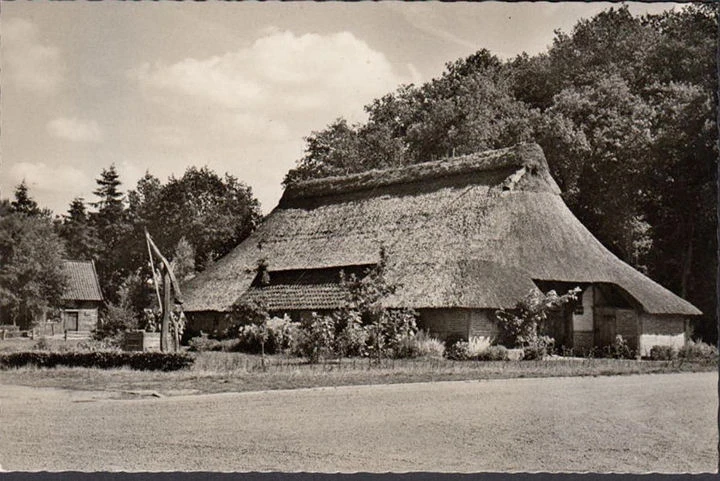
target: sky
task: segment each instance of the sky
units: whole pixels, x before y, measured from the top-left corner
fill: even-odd
[[[551,45],[556,28],[569,33],[576,22],[612,6],[607,3],[445,3],[363,2],[357,3],[3,2],[0,23],[0,84],[0,198],[11,198],[16,186],[24,179],[37,203],[63,215],[75,196],[92,202],[96,177],[113,163],[117,167],[124,192],[135,187],[137,180],[147,171],[165,181],[170,176],[180,177],[189,166],[207,166],[220,174],[229,173],[250,186],[266,213],[273,209],[282,194],[281,180],[303,155],[305,137],[341,116],[354,123],[365,121],[364,105],[406,83],[422,83],[442,74],[445,64],[486,48],[505,60],[521,53],[537,54]],[[679,6],[667,3],[628,3],[632,14],[656,13]]]

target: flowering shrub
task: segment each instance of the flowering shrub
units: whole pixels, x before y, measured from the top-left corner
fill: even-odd
[[[338,355],[343,356],[362,356],[367,354],[367,344],[369,336],[366,328],[362,325],[360,314],[356,311],[347,311],[344,323],[344,327],[340,327],[344,322],[338,318],[341,314],[336,314],[336,329],[335,350]],[[339,332],[336,330],[340,328]]]
[[[460,360],[458,361],[471,360],[472,358],[468,341],[458,341],[448,347],[445,351],[445,355],[448,359],[453,360]]]
[[[498,345],[494,346],[489,346],[484,350],[480,352],[477,356],[477,360],[486,361],[504,361],[508,359],[508,355],[507,350],[504,346]]]
[[[507,349],[503,346],[494,346],[486,344],[486,341],[459,341],[452,345],[446,352],[446,358],[453,360],[499,361],[508,359]]]
[[[203,335],[191,338],[188,342],[189,350],[195,352],[219,351],[223,351],[223,346],[222,342],[216,339],[211,339],[205,334],[201,334]]]
[[[618,334],[615,338],[614,342],[610,345],[605,347],[605,353],[606,357],[617,359],[633,359],[635,355],[634,351],[630,348],[623,336]]]
[[[402,338],[393,351],[394,358],[406,358],[427,357],[442,358],[445,352],[445,346],[442,341],[432,337],[425,331],[419,331],[414,335],[410,335]]]
[[[331,315],[319,315],[313,312],[310,319],[303,322],[292,343],[291,351],[295,354],[306,358],[312,363],[317,362],[322,358],[331,356],[334,352],[335,330],[335,318]]]
[[[575,288],[560,296],[552,290],[545,294],[533,290],[516,304],[515,308],[508,310],[503,309],[496,312],[500,332],[499,341],[503,345],[525,349],[525,359],[540,359],[553,349],[555,340],[541,334],[545,329],[545,325],[550,311],[558,308],[570,301],[577,299],[577,294],[581,292],[580,288]]]
[[[408,338],[415,336],[417,332],[416,313],[410,309],[386,309],[372,323],[367,326],[368,335],[368,351],[375,356],[388,355],[397,357],[395,351],[402,348],[399,346]]]
[[[672,360],[677,359],[678,355],[678,350],[671,346],[661,345],[653,345],[650,351],[650,358],[653,360]]]
[[[683,348],[679,350],[678,355],[679,358],[692,361],[701,361],[718,362],[718,350],[716,346],[711,345],[701,342],[696,342],[689,340]]]
[[[259,324],[249,324],[238,327],[238,339],[237,350],[249,353],[258,353],[262,352],[264,342],[264,352],[268,354],[273,354],[289,348],[291,343],[291,320],[287,317],[279,318],[275,317]]]

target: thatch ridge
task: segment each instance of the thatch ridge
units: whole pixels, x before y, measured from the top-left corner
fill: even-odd
[[[402,286],[388,302],[407,307],[458,307],[487,308],[510,307],[535,280],[614,284],[627,291],[648,313],[695,315],[701,314],[695,307],[621,261],[607,249],[572,214],[559,195],[559,189],[550,176],[542,151],[536,143],[403,168],[302,183],[287,189],[280,204],[246,240],[187,284],[185,309],[191,311],[224,311],[250,288],[259,259],[266,259],[270,271],[330,268],[378,263],[381,246],[388,254],[388,277]]]
[[[542,150],[537,143],[526,143],[503,149],[492,150],[429,162],[385,169],[375,169],[360,173],[294,182],[287,186],[280,203],[282,205],[292,200],[309,198],[369,190],[392,185],[419,183],[449,177],[468,176],[482,172],[505,169],[519,170],[523,168],[530,171],[548,172],[548,167]],[[559,190],[548,174],[546,181],[550,180],[559,194]]]

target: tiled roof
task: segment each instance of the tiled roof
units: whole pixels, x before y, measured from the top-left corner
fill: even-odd
[[[64,268],[68,278],[68,284],[62,299],[71,300],[102,301],[103,297],[95,268],[92,261],[78,261],[64,260]]]
[[[260,301],[264,302],[270,311],[293,310],[312,310],[335,309],[344,305],[346,292],[336,283],[328,283],[326,284],[308,284],[302,285],[284,284],[259,287],[252,287],[240,298],[245,300]]]

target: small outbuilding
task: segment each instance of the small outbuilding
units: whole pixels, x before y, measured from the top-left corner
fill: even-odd
[[[361,273],[379,262],[381,249],[387,253],[387,278],[400,287],[386,302],[387,307],[409,307],[418,311],[420,326],[441,337],[491,337],[496,334],[495,311],[501,308],[511,308],[532,290],[564,292],[577,286],[583,290],[580,300],[555,315],[551,330],[558,344],[579,352],[606,346],[621,334],[637,352],[646,355],[655,344],[680,345],[685,342],[688,318],[702,314],[697,308],[620,260],[606,248],[580,223],[561,199],[560,190],[550,174],[542,149],[535,143],[398,168],[288,184],[278,206],[268,215],[259,228],[236,248],[186,284],[184,309],[192,328],[209,332],[226,329],[230,307],[241,298],[265,301],[272,312],[297,317],[338,308],[345,300],[339,273]]]
[[[64,260],[64,267],[68,280],[68,284],[62,299],[60,307],[60,321],[63,330],[69,333],[88,334],[98,326],[99,310],[103,301],[103,296],[94,263],[90,261]]]

